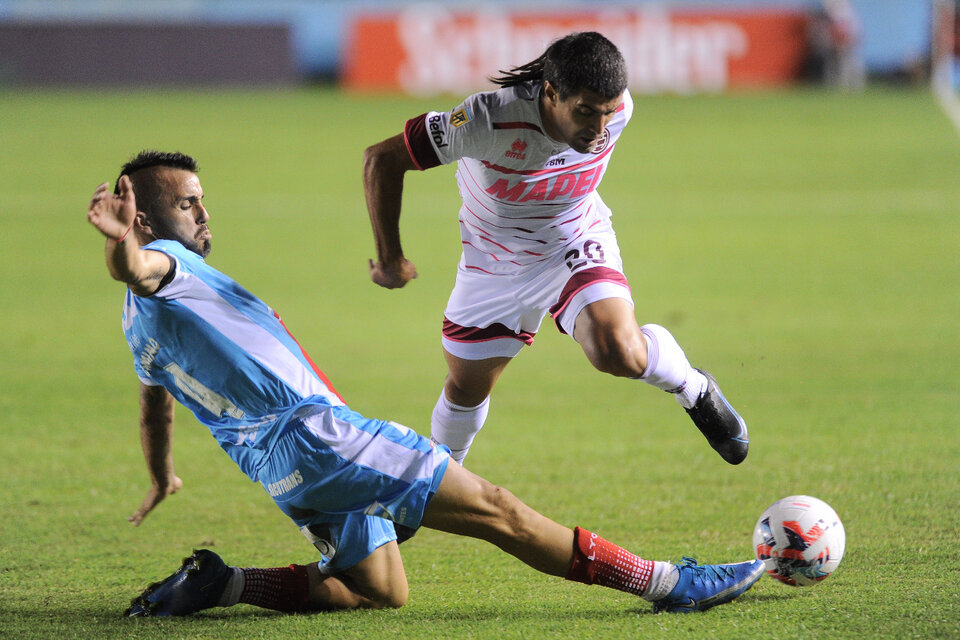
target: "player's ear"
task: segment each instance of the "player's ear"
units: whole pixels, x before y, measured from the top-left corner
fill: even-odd
[[[145,234],[151,237],[155,237],[150,224],[148,216],[144,212],[139,211],[138,210],[134,221],[134,225],[137,231],[143,234]]]
[[[544,79],[544,96],[550,103],[555,105],[559,100],[559,96],[558,92],[554,86],[548,81]]]

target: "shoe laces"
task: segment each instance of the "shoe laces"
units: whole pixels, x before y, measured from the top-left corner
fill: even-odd
[[[688,557],[683,557],[681,568],[693,572],[693,579],[703,581],[723,581],[725,578],[734,577],[734,569],[728,565],[699,565],[695,559]]]

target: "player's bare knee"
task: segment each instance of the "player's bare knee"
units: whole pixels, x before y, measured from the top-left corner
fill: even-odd
[[[488,501],[495,507],[498,518],[498,526],[508,539],[514,542],[528,542],[533,540],[536,536],[530,516],[531,511],[513,494],[508,490],[500,486],[490,485],[488,492]]]
[[[409,595],[409,588],[407,583],[404,579],[403,581],[392,581],[359,589],[362,600],[358,603],[361,608],[381,609],[388,608],[400,608],[406,603]]]
[[[377,595],[370,600],[373,602],[373,608],[379,609],[388,608],[400,608],[408,601],[409,591],[408,585],[404,584],[402,585],[397,585]]]
[[[614,327],[608,327],[594,335],[589,345],[584,345],[584,350],[593,366],[601,372],[621,377],[639,377],[644,371],[646,364],[646,351],[645,344],[639,331]]]

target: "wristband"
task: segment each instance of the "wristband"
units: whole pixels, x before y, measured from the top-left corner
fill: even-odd
[[[134,225],[133,222],[117,241],[115,241],[119,244],[123,242],[129,233],[132,229]]]

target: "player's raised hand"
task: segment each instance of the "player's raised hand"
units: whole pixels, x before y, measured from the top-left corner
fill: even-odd
[[[109,189],[109,183],[99,185],[91,199],[87,215],[88,221],[92,224],[106,237],[115,240],[123,238],[129,231],[134,222],[137,213],[134,193],[132,184],[128,176],[122,176],[118,182],[119,195],[114,195]]]
[[[409,281],[417,277],[416,269],[414,264],[403,257],[399,262],[389,264],[378,261],[369,260],[370,274],[372,281],[380,286],[389,289],[399,288],[404,286]]]
[[[178,476],[174,476],[170,485],[166,488],[162,488],[154,484],[148,492],[145,498],[138,509],[126,519],[137,527],[151,511],[166,497],[175,493],[181,489],[183,485],[182,481]]]

